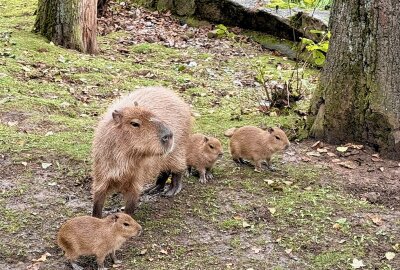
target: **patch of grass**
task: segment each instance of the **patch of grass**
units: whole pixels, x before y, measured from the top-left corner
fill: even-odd
[[[219,226],[221,229],[226,230],[235,230],[239,229],[243,227],[242,222],[242,220],[238,219],[231,218],[226,220],[225,220],[220,223]]]

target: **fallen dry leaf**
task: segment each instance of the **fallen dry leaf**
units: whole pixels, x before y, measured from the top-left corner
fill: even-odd
[[[355,162],[351,161],[346,161],[342,162],[336,163],[343,167],[350,169],[354,169],[357,168],[357,164]]]
[[[52,163],[41,163],[41,167],[44,169],[46,169],[50,167],[51,165],[52,167]]]
[[[386,259],[390,261],[391,260],[393,260],[396,255],[394,252],[386,252],[385,255]]]
[[[315,142],[311,147],[311,148],[315,148],[319,146],[320,146],[321,142],[319,141]]]
[[[330,157],[336,157],[337,155],[331,152],[327,152],[327,155]]]
[[[161,248],[160,253],[167,255],[168,253],[168,251],[164,249],[162,249]]]
[[[317,152],[322,153],[326,153],[329,151],[325,148],[317,148]]]
[[[342,153],[347,151],[348,149],[348,147],[340,146],[342,147],[338,147],[335,149],[339,152],[343,152]]]
[[[354,258],[351,264],[351,265],[354,269],[358,269],[363,267],[365,266],[362,260],[357,260],[359,259]]]
[[[379,226],[383,224],[382,218],[378,215],[371,215],[370,217],[372,221],[374,224]]]
[[[315,151],[309,151],[311,152],[307,152],[306,155],[311,156],[320,157],[321,155],[319,152]]]
[[[243,228],[251,227],[251,226],[248,222],[244,221],[242,223]]]
[[[261,251],[261,248],[256,247],[252,247],[251,250],[255,253],[257,254],[258,253]]]
[[[276,209],[274,208],[268,208],[268,209],[272,215],[273,214],[276,213]]]
[[[33,262],[43,262],[47,260],[48,259],[46,258],[51,256],[51,254],[47,252],[45,253],[38,259],[32,259]]]

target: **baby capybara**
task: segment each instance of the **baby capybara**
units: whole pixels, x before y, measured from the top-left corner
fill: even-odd
[[[92,189],[94,197],[93,216],[101,217],[103,207],[107,194],[113,191],[122,193],[126,202],[125,212],[129,214],[133,213],[137,205],[142,188],[146,183],[151,182],[162,172],[172,173],[172,181],[170,189],[166,191],[166,195],[171,196],[176,194],[180,191],[182,174],[186,168],[186,145],[190,133],[191,117],[189,106],[172,91],[161,87],[148,87],[139,89],[121,98],[111,105],[99,123],[95,132],[92,152],[93,160],[93,180]]]
[[[222,157],[223,153],[222,147],[220,141],[216,138],[212,137],[208,137],[202,134],[192,134],[189,139],[187,150],[187,156],[186,161],[190,172],[191,167],[195,168],[199,173],[199,179],[201,183],[205,183],[213,178],[211,173],[211,169],[214,165],[218,158]]]
[[[274,153],[287,149],[290,145],[290,143],[284,131],[277,127],[268,129],[266,131],[257,127],[251,126],[242,126],[244,127],[230,129],[225,132],[225,136],[230,137],[230,150],[233,160],[239,164],[243,164],[245,163],[243,159],[252,160],[255,164],[255,171],[260,172],[262,169],[262,163],[265,159],[268,168],[272,170],[271,162],[271,158]]]
[[[115,253],[128,238],[140,235],[142,228],[131,216],[123,213],[116,213],[101,219],[89,216],[83,216],[72,218],[62,225],[57,236],[57,242],[61,249],[65,252],[65,256],[69,259],[74,269],[83,269],[74,262],[79,256],[86,255],[95,255],[97,259],[98,269],[104,269],[104,261],[106,256],[110,254],[113,261],[115,264],[117,261]]]

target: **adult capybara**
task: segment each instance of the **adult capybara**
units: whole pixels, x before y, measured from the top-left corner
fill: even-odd
[[[290,143],[284,131],[277,127],[268,129],[266,131],[257,127],[251,126],[242,126],[244,127],[230,129],[225,132],[225,136],[230,137],[230,150],[233,160],[239,164],[243,164],[245,163],[243,159],[252,160],[255,164],[255,171],[260,172],[262,169],[262,161],[266,161],[268,168],[272,170],[271,162],[271,158],[274,153],[287,149],[290,145]]]
[[[57,242],[60,248],[64,250],[66,256],[70,261],[74,269],[83,269],[74,262],[79,256],[86,255],[96,255],[98,265],[98,269],[104,269],[104,261],[106,256],[110,253],[114,263],[118,262],[117,261],[115,253],[128,238],[140,235],[142,228],[131,216],[123,213],[116,213],[101,219],[89,216],[80,216],[69,220],[61,226],[57,236]]]
[[[161,87],[148,87],[139,89],[121,98],[111,105],[99,123],[95,133],[92,151],[93,161],[93,180],[92,189],[94,197],[93,216],[101,217],[103,207],[107,194],[113,191],[121,192],[126,202],[125,212],[129,214],[133,213],[137,205],[141,191],[145,183],[151,182],[162,172],[172,172],[172,182],[170,188],[166,191],[166,195],[172,196],[180,192],[182,172],[186,169],[186,146],[191,127],[191,113],[188,105],[172,91]]]
[[[212,137],[208,137],[202,134],[197,133],[190,136],[187,148],[187,155],[186,159],[187,165],[190,172],[190,167],[195,168],[199,173],[199,179],[201,183],[205,183],[213,178],[211,170],[218,158],[222,157],[223,153],[222,147],[220,141],[216,138]]]

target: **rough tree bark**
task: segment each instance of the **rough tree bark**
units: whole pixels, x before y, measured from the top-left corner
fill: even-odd
[[[96,39],[97,29],[97,0],[39,0],[37,14],[34,28],[34,32],[38,32],[56,44],[64,47],[78,50],[85,53],[97,54],[98,48]]]
[[[353,141],[365,142],[391,158],[400,159],[400,15],[400,0],[334,0],[330,21],[332,34],[326,63],[321,75],[319,87],[312,101],[310,123],[311,128],[310,135],[334,143]]]

